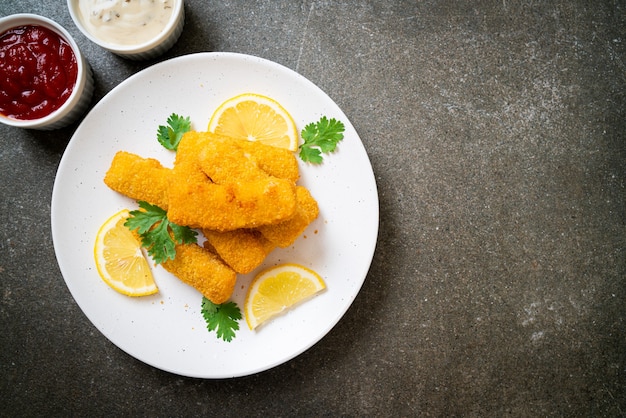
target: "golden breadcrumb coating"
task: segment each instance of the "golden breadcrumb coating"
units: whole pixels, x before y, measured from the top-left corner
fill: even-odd
[[[132,153],[122,151],[118,151],[114,157],[110,167],[105,176],[104,181],[107,186],[116,191],[126,196],[136,200],[142,200],[167,210],[168,206],[168,187],[172,170],[168,168],[163,167],[158,160],[150,158],[144,158]]]
[[[176,257],[161,264],[165,269],[177,277],[182,281],[192,286],[214,303],[219,304],[226,302],[232,294],[236,281],[236,272],[222,262],[219,257],[207,249],[195,244],[180,244],[176,246]]]
[[[299,169],[296,156],[290,151],[256,142],[227,137],[208,132],[189,131],[185,134],[178,145],[177,160],[186,159],[191,155],[199,156],[198,162],[212,158],[212,162],[206,161],[202,166],[203,172],[215,182],[220,183],[227,181],[232,181],[242,175],[250,175],[248,171],[254,166],[271,176],[290,180],[296,182],[299,178]],[[232,177],[228,177],[228,171],[226,171],[221,175],[210,166],[217,161],[222,170],[239,170],[229,172]],[[230,163],[220,162],[220,158],[225,152],[224,159],[230,159]],[[245,163],[245,170],[238,166]],[[246,181],[249,177],[239,179]],[[255,169],[255,175],[260,174]]]
[[[276,224],[291,217],[294,213],[296,208],[296,200],[295,185],[288,180],[272,178],[241,183],[217,184],[207,181],[199,182],[171,181],[169,189],[169,200],[168,219],[177,224],[194,228],[226,231],[244,228],[253,228],[262,225]],[[173,168],[176,173],[178,168]]]
[[[255,162],[257,166],[271,176],[286,179],[297,182],[300,177],[298,163],[295,154],[288,150],[267,145],[257,142],[242,140],[236,140],[239,145],[245,152],[249,153],[251,159]]]
[[[237,146],[234,140],[224,139],[209,133],[187,132],[180,141],[168,190],[169,198],[168,218],[174,223],[195,228],[225,231],[278,223],[291,217],[295,211],[296,202],[295,183],[290,180],[270,176],[257,168],[244,154],[237,151]],[[215,179],[210,177],[202,168],[202,162],[200,158],[204,153],[205,161],[211,161],[211,165],[205,163],[206,169]],[[211,150],[219,155],[226,154],[226,159],[212,158],[205,149]],[[244,180],[238,181],[233,175],[240,175]]]
[[[239,229],[233,231],[221,232],[208,230],[204,230],[203,233],[207,240],[204,246],[214,250],[225,263],[238,273],[246,274],[252,271],[260,265],[271,251],[276,247],[270,242],[257,230],[245,229]]]
[[[260,226],[258,229],[269,241],[279,247],[284,248],[292,245],[295,241],[304,231],[311,222],[316,219],[319,213],[318,205],[316,201],[305,187],[301,186],[297,186],[296,190],[297,196],[297,204],[294,216],[283,222],[273,225]]]
[[[226,140],[212,139],[203,142],[202,148],[198,152],[198,159],[202,172],[215,183],[220,184],[238,182],[238,183],[262,179],[269,177],[267,173],[257,166],[256,162],[252,159],[250,155],[237,145],[235,141],[230,139]]]

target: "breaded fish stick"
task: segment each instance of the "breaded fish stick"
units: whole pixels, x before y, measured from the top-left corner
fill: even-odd
[[[233,140],[224,141],[211,139],[211,140],[204,141],[204,145],[198,153],[198,160],[202,171],[215,183],[220,184],[238,182],[243,182],[262,179],[269,177],[269,175],[259,167],[241,147],[237,146]]]
[[[226,231],[244,228],[254,228],[261,225],[276,224],[289,218],[294,214],[296,207],[296,197],[295,186],[292,181],[270,177],[266,179],[247,182],[242,184],[234,183],[219,185],[208,181],[200,182],[170,181],[168,218],[176,224],[194,228]],[[175,176],[179,174],[174,167]]]
[[[174,164],[174,170],[176,170],[177,180],[183,179],[187,182],[198,182],[211,181],[202,170],[198,156],[206,144],[206,139],[203,135],[199,135],[194,131],[190,131],[185,134],[179,143]]]
[[[161,264],[164,268],[184,282],[192,286],[214,303],[219,304],[226,302],[232,294],[236,281],[236,273],[222,262],[217,256],[207,249],[203,248],[196,244],[181,244],[176,246],[176,257]]]
[[[122,151],[118,151],[114,157],[110,167],[105,176],[104,181],[107,186],[116,191],[126,196],[136,200],[142,200],[167,210],[168,206],[168,188],[169,180],[172,170],[168,168],[163,167],[158,160],[149,158],[143,158],[135,154]]]
[[[296,190],[297,198],[297,204],[295,213],[293,217],[283,222],[273,225],[260,226],[258,229],[270,242],[282,248],[292,245],[295,241],[304,231],[311,222],[316,219],[319,213],[318,205],[316,201],[305,187],[301,186],[297,186]]]
[[[244,229],[234,230],[235,231],[220,232],[208,230],[204,230],[203,233],[206,238],[205,247],[209,247],[213,249],[225,263],[238,273],[245,274],[249,273],[261,264],[267,256],[276,246],[270,242],[257,230]]]
[[[296,157],[293,153],[287,150],[251,141],[244,140],[226,137],[208,132],[202,132],[190,131],[185,134],[179,143],[177,154],[177,161],[187,159],[191,156],[199,156],[203,149],[211,148],[215,149],[220,148],[222,152],[226,147],[233,149],[238,150],[239,155],[244,155],[248,162],[245,164],[253,164],[270,176],[286,179],[296,182],[299,178],[299,169]],[[219,183],[227,177],[223,176],[220,179],[212,178],[214,182]]]
[[[299,169],[297,160],[295,154],[288,150],[255,142],[243,140],[238,140],[242,148],[250,154],[260,168],[271,176],[290,180],[296,182],[299,178]]]

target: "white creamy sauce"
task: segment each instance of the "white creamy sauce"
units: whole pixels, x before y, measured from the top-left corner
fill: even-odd
[[[143,43],[152,39],[164,29],[171,17],[175,2],[181,0],[78,0],[81,19],[87,30],[94,36],[108,43],[123,45],[131,45]]]

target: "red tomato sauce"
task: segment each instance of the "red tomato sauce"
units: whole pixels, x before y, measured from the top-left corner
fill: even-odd
[[[12,28],[0,34],[0,113],[11,118],[26,120],[37,119],[48,115],[62,106],[71,94],[76,83],[78,70],[76,57],[67,41],[49,29],[38,25],[26,25]]]

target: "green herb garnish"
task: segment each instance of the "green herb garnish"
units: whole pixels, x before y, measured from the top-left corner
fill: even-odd
[[[167,122],[169,126],[159,125],[157,133],[157,139],[166,149],[173,150],[177,150],[178,145],[184,133],[188,132],[191,128],[190,118],[177,115],[174,113],[169,116]]]
[[[342,140],[344,136],[345,127],[343,123],[333,118],[329,120],[325,115],[316,123],[311,123],[305,126],[301,133],[304,143],[299,146],[300,150],[299,156],[303,161],[316,164],[320,164],[323,160],[322,153],[329,153],[335,150],[338,142]]]
[[[240,310],[236,303],[232,302],[228,302],[221,304],[215,304],[205,297],[203,295],[202,302],[202,307],[201,312],[207,324],[207,329],[210,331],[215,331],[218,338],[221,338],[225,341],[229,342],[235,337],[235,333],[239,328],[238,321],[243,318]]]
[[[188,227],[183,227],[169,221],[167,217],[167,212],[156,205],[152,205],[144,201],[139,201],[139,210],[130,211],[130,217],[126,220],[124,225],[131,230],[137,230],[141,238],[142,245],[157,264],[163,263],[169,259],[174,259],[176,254],[175,245],[185,243],[193,243],[197,242],[197,232]]]

